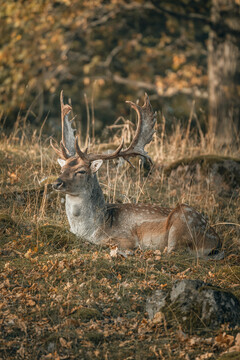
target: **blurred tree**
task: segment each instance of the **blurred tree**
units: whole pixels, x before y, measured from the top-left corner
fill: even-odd
[[[240,2],[236,0],[212,0],[211,17],[212,24],[209,36],[208,51],[209,100],[209,134],[214,140],[214,135],[222,143],[230,143],[234,140],[239,137],[240,125],[240,70],[239,66],[240,50]]]

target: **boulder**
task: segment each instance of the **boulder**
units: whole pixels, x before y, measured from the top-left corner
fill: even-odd
[[[210,328],[217,328],[226,323],[230,325],[230,327],[240,326],[240,302],[233,294],[219,287],[215,287],[200,280],[185,280],[187,279],[175,282],[170,291],[158,290],[150,297],[147,299],[146,310],[150,319],[153,319],[156,313],[161,312],[165,315],[167,322],[172,322],[176,321],[181,324],[186,331],[197,329]]]
[[[181,185],[184,183],[186,188],[195,184],[203,184],[221,196],[229,196],[238,197],[240,186],[240,159],[225,156],[211,155],[200,155],[189,158],[183,158],[176,161],[165,168],[164,172],[167,176],[171,184],[175,186]]]

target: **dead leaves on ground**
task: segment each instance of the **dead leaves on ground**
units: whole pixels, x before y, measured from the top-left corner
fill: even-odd
[[[193,263],[183,267],[175,259],[166,257],[158,251],[138,251],[133,255],[124,256],[115,249],[116,256],[112,256],[110,249],[97,251],[95,247],[89,250],[83,248],[50,255],[27,250],[23,256],[9,258],[2,269],[0,291],[2,301],[0,305],[0,325],[1,329],[0,348],[9,359],[22,358],[30,359],[35,356],[40,359],[101,358],[108,352],[111,359],[134,359],[138,357],[192,359],[196,360],[213,359],[215,355],[229,351],[239,351],[239,335],[226,329],[206,337],[186,334],[181,330],[177,330],[167,324],[164,314],[159,311],[152,320],[148,320],[145,310],[146,296],[156,289],[167,287],[174,279],[185,278],[196,273],[197,269]],[[212,268],[205,273],[213,272]]]

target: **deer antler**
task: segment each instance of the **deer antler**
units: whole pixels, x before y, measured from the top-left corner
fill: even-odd
[[[156,120],[156,111],[154,114],[147,94],[145,92],[145,101],[142,107],[132,102],[127,101],[136,112],[138,117],[138,123],[136,133],[131,143],[126,150],[122,150],[123,146],[123,138],[117,149],[113,153],[109,154],[98,154],[88,153],[90,154],[83,153],[79,148],[77,140],[76,143],[76,150],[79,156],[84,160],[89,162],[100,159],[104,160],[108,160],[120,157],[124,158],[128,162],[130,157],[139,155],[144,157],[152,163],[151,158],[147,154],[144,148],[152,139],[154,132],[154,127]]]
[[[50,143],[53,148],[61,158],[66,159],[67,159],[75,155],[76,152],[74,144],[75,144],[75,134],[74,136],[75,129],[72,128],[71,123],[69,120],[69,114],[72,109],[72,107],[68,104],[64,104],[63,97],[63,89],[60,94],[61,114],[62,139],[60,143],[60,150],[55,147],[52,142],[51,138]]]
[[[147,94],[145,92],[145,101],[142,107],[130,101],[126,102],[131,105],[131,107],[137,112],[138,118],[138,123],[136,133],[131,143],[128,148],[124,151],[125,155],[123,156],[130,156],[139,155],[144,157],[151,162],[152,162],[151,158],[147,154],[147,153],[144,149],[145,146],[151,142],[153,134],[155,133],[154,126],[156,122],[156,118],[157,114],[156,112],[154,113]]]
[[[124,143],[122,139],[120,144],[114,152],[110,154],[99,154],[87,153],[87,149],[84,151],[81,150],[78,143],[78,137],[73,134],[75,130],[71,127],[71,123],[68,118],[69,113],[72,109],[70,105],[63,103],[63,92],[62,90],[60,95],[61,111],[62,137],[60,144],[60,149],[55,148],[51,140],[51,145],[60,157],[64,159],[67,159],[77,154],[81,159],[87,163],[100,159],[105,160],[115,159],[121,157],[130,163],[129,158],[133,156],[143,156],[152,163],[151,159],[148,155],[144,148],[152,139],[154,132],[154,127],[156,120],[156,112],[154,113],[147,94],[145,92],[145,101],[142,107],[132,102],[128,101],[127,102],[137,113],[138,120],[136,133],[130,145],[124,150],[123,149]]]

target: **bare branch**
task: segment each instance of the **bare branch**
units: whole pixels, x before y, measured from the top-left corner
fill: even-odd
[[[209,97],[207,91],[203,91],[197,88],[198,87],[190,88],[183,88],[179,89],[174,87],[168,87],[166,90],[162,89],[158,89],[157,86],[152,84],[140,81],[133,80],[128,78],[124,78],[114,74],[113,79],[116,83],[118,83],[130,86],[137,88],[141,88],[145,89],[150,90],[156,93],[160,98],[163,97],[171,98],[173,96],[177,94],[182,94],[191,95],[194,97],[201,98],[205,99]]]

